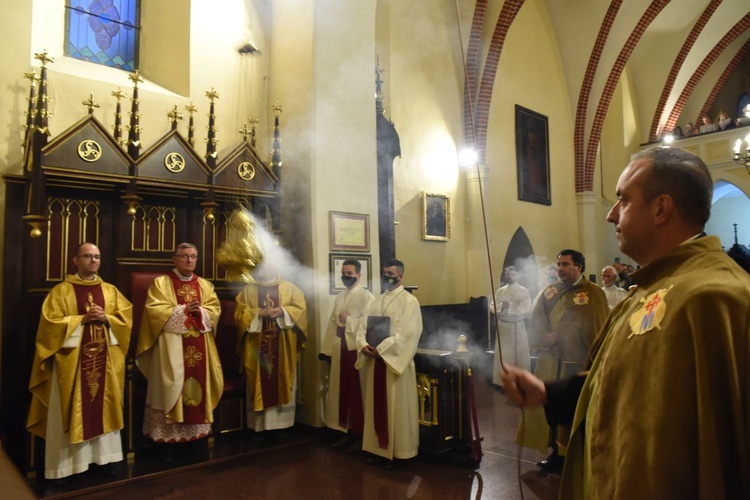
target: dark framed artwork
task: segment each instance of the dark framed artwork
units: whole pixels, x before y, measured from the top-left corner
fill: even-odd
[[[355,259],[359,261],[361,265],[361,274],[360,283],[362,287],[372,291],[372,276],[371,255],[330,253],[329,256],[329,277],[330,283],[329,294],[338,294],[346,289],[341,280],[341,269],[344,262],[348,259]]]
[[[515,105],[516,146],[518,191],[518,199],[524,201],[546,205],[551,205],[549,145],[548,117],[521,106]]]
[[[451,234],[450,200],[448,196],[444,195],[424,192],[422,199],[422,238],[425,240],[442,241],[446,241],[450,240]]]

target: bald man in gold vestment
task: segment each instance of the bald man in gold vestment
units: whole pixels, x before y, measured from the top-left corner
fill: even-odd
[[[58,480],[88,470],[91,463],[99,464],[104,475],[116,475],[116,470],[110,465],[123,459],[119,429],[123,428],[123,400],[125,377],[125,358],[129,347],[132,324],[132,304],[112,285],[104,282],[97,274],[101,261],[100,249],[90,243],[85,243],[77,249],[73,260],[79,271],[53,288],[44,301],[36,341],[36,349],[29,388],[33,395],[27,425],[28,431],[46,440],[45,463],[45,478]]]

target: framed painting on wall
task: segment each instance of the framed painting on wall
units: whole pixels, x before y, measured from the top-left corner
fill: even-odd
[[[515,105],[516,146],[518,191],[518,199],[524,201],[546,205],[551,205],[549,145],[548,117],[518,105]]]
[[[422,198],[422,240],[445,241],[450,240],[451,234],[450,199],[448,196],[444,195],[424,192]]]

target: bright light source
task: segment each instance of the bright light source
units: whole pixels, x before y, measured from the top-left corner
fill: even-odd
[[[674,137],[672,134],[668,134],[663,137],[663,141],[665,144],[669,144],[673,143],[675,138]]]
[[[478,155],[476,151],[472,148],[467,148],[459,151],[458,155],[459,165],[462,167],[468,167],[476,165],[478,160]]]

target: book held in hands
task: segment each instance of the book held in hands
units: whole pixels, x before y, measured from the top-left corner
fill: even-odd
[[[366,339],[368,344],[374,348],[376,348],[382,341],[390,336],[390,318],[386,316],[368,316],[367,320]]]

